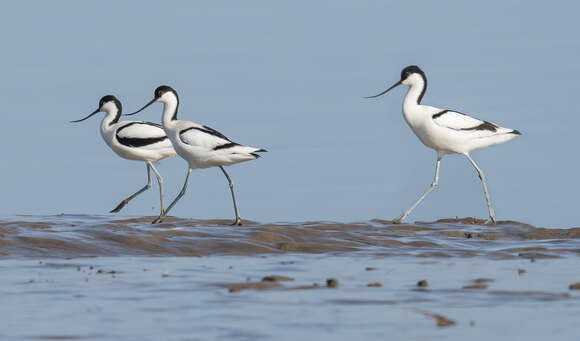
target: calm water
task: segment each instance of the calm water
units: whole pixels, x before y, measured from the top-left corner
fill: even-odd
[[[514,222],[502,222],[496,227],[479,225],[472,219],[398,225],[379,220],[351,224],[324,222],[267,224],[251,223],[242,227],[226,226],[225,222],[175,219],[154,227],[139,219],[112,219],[105,217],[75,216],[6,218],[1,222],[0,257],[1,339],[94,339],[241,340],[382,339],[386,336],[396,339],[426,339],[487,340],[491,339],[576,340],[579,332],[577,321],[580,316],[579,293],[567,287],[579,280],[580,229],[542,229]],[[290,281],[262,282],[262,278],[271,275],[290,277]],[[326,281],[332,277],[338,281],[338,287],[327,287]],[[428,287],[416,287],[419,280],[427,280]],[[367,285],[380,282],[380,287]]]

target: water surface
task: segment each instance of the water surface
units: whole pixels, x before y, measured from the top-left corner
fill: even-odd
[[[41,216],[4,219],[0,224],[0,287],[2,326],[0,339],[147,339],[206,340],[227,338],[234,340],[382,339],[386,336],[396,339],[418,339],[431,338],[483,340],[525,338],[531,340],[542,340],[552,337],[563,340],[577,338],[580,293],[569,289],[570,284],[580,281],[577,264],[580,251],[580,229],[543,229],[516,222],[501,222],[496,226],[487,226],[472,218],[398,225],[381,220],[352,223],[317,222],[265,224],[250,222],[240,228],[224,225],[230,221],[171,219],[161,225],[149,225],[149,218],[115,219],[91,216]],[[289,280],[263,281],[266,276],[279,276]],[[337,287],[326,286],[328,279],[336,279]],[[427,286],[416,286],[424,279]]]

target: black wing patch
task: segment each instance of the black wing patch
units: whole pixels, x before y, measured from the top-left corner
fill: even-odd
[[[451,110],[444,110],[442,111],[437,113],[432,116],[432,119],[436,119],[446,113],[450,111]]]
[[[149,145],[160,142],[166,139],[168,137],[162,136],[164,137],[150,138],[121,138],[117,136],[117,140],[122,144],[126,146],[133,147],[141,147]]]
[[[499,127],[496,125],[492,123],[487,121],[483,121],[483,123],[479,125],[472,127],[468,128],[454,129],[457,130],[467,131],[474,130],[488,130],[494,132],[496,132]],[[447,110],[443,110],[433,115],[432,114],[432,119],[436,119],[440,117],[446,113],[451,111],[466,116],[468,116],[462,113],[457,111]],[[449,128],[452,129],[454,128]]]
[[[203,128],[207,129],[204,131],[212,135],[222,138],[226,140],[231,141],[231,140],[224,135],[218,131],[210,127],[204,125]]]
[[[498,128],[499,127],[492,123],[487,121],[483,121],[483,123],[477,126],[469,128],[463,128],[459,130],[490,130],[488,131],[496,132]]]
[[[117,129],[116,136],[117,140],[122,144],[129,147],[141,147],[149,145],[160,142],[168,138],[165,136],[150,138],[124,137],[120,137],[119,134],[120,131],[130,126],[137,124],[143,124],[157,127],[163,129],[161,125],[155,123],[149,122],[131,122]]]
[[[214,151],[224,149],[231,148],[237,146],[239,146],[239,144],[234,142],[229,142],[231,143],[222,144],[224,145],[219,145],[213,148]]]
[[[190,130],[194,129],[226,140],[232,142],[231,140],[221,133],[207,126],[203,126],[201,127],[190,127],[180,131],[180,135]]]

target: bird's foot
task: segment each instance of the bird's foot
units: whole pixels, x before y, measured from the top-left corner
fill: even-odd
[[[401,224],[403,220],[406,217],[403,215],[400,216],[392,220],[392,224]]]
[[[119,205],[109,212],[112,213],[118,213],[124,206],[128,204],[128,202],[127,200],[123,200]]]
[[[241,218],[238,217],[232,224],[232,226],[242,226],[242,222]]]
[[[163,219],[163,216],[159,216],[159,217],[155,219],[152,223],[153,224],[161,223]]]
[[[497,225],[496,224],[495,218],[491,217],[489,219],[485,221],[484,225],[493,226]]]

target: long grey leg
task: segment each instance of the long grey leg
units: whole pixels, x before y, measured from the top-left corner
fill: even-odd
[[[492,206],[490,198],[486,184],[485,177],[483,172],[478,166],[468,153],[464,154],[471,163],[473,166],[477,171],[480,179],[482,183],[485,196],[488,208],[489,214],[489,222],[493,224],[495,224],[495,219],[494,210]]]
[[[218,167],[220,168],[226,177],[229,183],[229,185],[231,192],[236,219],[234,223],[231,225],[234,225],[241,226],[242,224],[241,218],[240,218],[237,206],[236,199],[234,191],[234,185],[231,179],[228,174],[223,167],[223,166]]]
[[[154,166],[150,161],[146,161],[155,174],[159,185],[160,199],[160,215],[163,215],[165,210],[164,209],[163,187],[163,179],[160,174]]]
[[[142,188],[132,195],[125,199],[116,207],[112,210],[111,209],[110,213],[116,213],[118,212],[133,199],[151,187],[150,165],[148,161],[146,164],[147,165],[147,169],[148,183]]]
[[[152,222],[153,224],[161,222],[162,220],[169,212],[176,203],[185,193],[188,183],[189,177],[191,173],[192,169],[188,167],[188,171],[186,177],[185,182],[182,189],[178,195],[170,205],[165,211],[165,212]]]
[[[437,187],[438,183],[439,175],[440,161],[442,157],[441,155],[438,155],[436,163],[436,167],[434,180],[424,193],[403,213],[392,222],[396,224],[403,222],[401,221],[406,218],[417,205],[430,193],[433,189]]]

